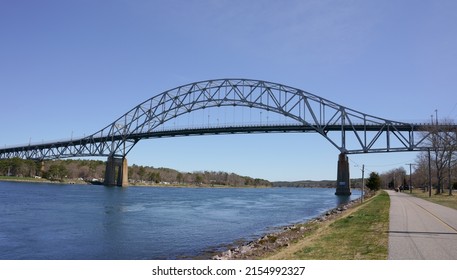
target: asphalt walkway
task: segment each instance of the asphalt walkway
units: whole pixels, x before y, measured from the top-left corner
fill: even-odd
[[[393,191],[388,191],[391,200],[390,213],[389,238],[389,259],[394,260],[457,260],[457,210],[446,207],[418,198],[406,194]]]

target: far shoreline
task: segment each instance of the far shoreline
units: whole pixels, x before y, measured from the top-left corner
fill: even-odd
[[[90,182],[82,180],[72,179],[68,179],[63,181],[59,180],[50,180],[42,178],[22,177],[0,176],[0,181],[7,182],[12,182],[35,183],[39,184],[43,183],[54,184],[77,185],[85,185],[104,186],[102,182],[98,181]],[[158,187],[189,188],[247,188],[272,188],[273,186],[260,185],[256,186],[252,185],[234,186],[230,185],[202,184],[193,184],[171,183],[152,183],[154,184],[141,183],[139,184],[133,183],[128,186],[123,188],[134,187]],[[110,185],[105,187],[111,187]],[[112,187],[117,187],[116,185]]]
[[[158,183],[132,183],[124,188],[133,187],[165,187],[188,188],[209,188],[207,189],[216,188],[334,188],[334,186],[330,184],[321,185],[317,183],[319,182],[326,181],[327,182],[331,180],[324,180],[320,181],[306,181],[309,183],[306,185],[293,185],[291,181],[287,184],[282,185],[283,182],[274,182],[270,185],[232,185],[210,184],[189,184],[179,183],[175,182],[171,183],[162,182]],[[50,180],[42,178],[24,177],[0,176],[0,181],[9,182],[39,183],[59,184],[76,185],[100,185],[104,186],[101,181],[87,181],[75,179],[55,180]],[[316,182],[316,185],[313,185],[312,182]]]

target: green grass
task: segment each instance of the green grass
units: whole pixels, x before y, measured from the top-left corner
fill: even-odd
[[[40,182],[47,181],[46,179],[38,178],[28,177],[24,177],[6,176],[0,176],[0,180],[7,181],[25,181],[36,182]]]
[[[367,202],[357,210],[351,214],[334,222],[314,240],[294,254],[294,258],[299,259],[328,260],[382,260],[387,259],[388,251],[388,238],[389,216],[390,200],[388,194],[384,191]]]
[[[454,195],[450,196],[448,195],[449,190],[445,190],[445,193],[437,195],[435,194],[435,190],[432,190],[432,194],[430,198],[429,195],[428,191],[424,192],[424,191],[418,189],[414,189],[412,193],[412,195],[432,202],[445,206],[455,209],[457,209],[457,191],[453,190]],[[409,191],[405,191],[405,193],[409,194]]]

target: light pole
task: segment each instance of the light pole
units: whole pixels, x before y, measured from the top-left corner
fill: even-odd
[[[364,184],[365,186],[364,181],[364,163],[362,166],[361,172],[362,170],[362,178],[361,193],[361,203],[363,203],[364,199]],[[361,167],[357,164],[355,165],[353,166],[355,167]]]

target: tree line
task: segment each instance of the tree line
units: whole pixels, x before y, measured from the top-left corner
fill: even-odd
[[[39,177],[51,180],[65,181],[68,180],[76,180],[92,182],[95,181],[103,181],[105,173],[105,162],[98,160],[83,160],[79,159],[59,160],[53,160],[40,162],[31,160],[26,160],[18,158],[0,160],[0,176],[31,177]],[[243,176],[233,173],[209,171],[181,172],[173,169],[160,167],[140,166],[134,164],[128,170],[130,183],[147,185],[150,184],[166,184],[228,186],[272,186],[268,180]]]

